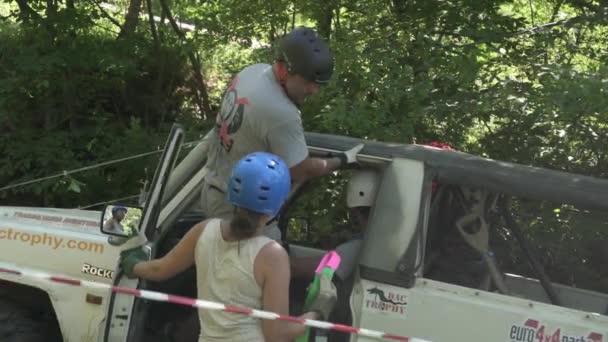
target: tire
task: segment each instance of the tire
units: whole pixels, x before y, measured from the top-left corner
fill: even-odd
[[[36,320],[32,313],[13,302],[4,298],[0,298],[0,342],[43,342],[47,340],[47,327],[45,321]]]

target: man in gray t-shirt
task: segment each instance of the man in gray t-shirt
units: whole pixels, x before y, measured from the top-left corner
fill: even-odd
[[[235,163],[247,154],[256,151],[264,151],[273,153],[279,156],[287,163],[294,183],[301,183],[312,177],[325,175],[356,161],[356,156],[363,146],[359,145],[333,158],[314,158],[309,156],[304,134],[299,108],[306,98],[318,93],[320,85],[328,82],[333,71],[333,57],[326,43],[312,29],[300,27],[295,29],[282,38],[278,45],[276,61],[271,65],[257,64],[248,66],[236,75],[224,95],[214,128],[205,138],[210,144],[206,166],[209,171],[205,178],[201,194],[200,209],[209,217],[231,218],[234,208],[228,203],[226,193],[226,182]]]

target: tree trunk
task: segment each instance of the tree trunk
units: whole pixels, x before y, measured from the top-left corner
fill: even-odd
[[[148,13],[151,32],[153,38],[154,48],[158,51],[160,47],[160,44],[158,34],[154,20],[151,0],[146,0],[146,5]]]
[[[270,28],[268,36],[268,38],[270,42],[274,42],[276,38],[276,31],[275,24],[274,20],[270,20]],[[272,15],[269,16],[272,17]]]
[[[317,14],[317,21],[318,33],[322,36],[328,40],[330,40],[331,36],[331,27],[334,11],[335,3],[332,1],[323,1],[319,3],[320,10]]]
[[[24,22],[29,22],[30,19],[42,19],[39,14],[32,9],[27,3],[27,0],[16,0],[17,3],[20,11],[19,14],[20,19]]]
[[[293,9],[292,16],[291,29],[292,31],[295,27],[296,16],[297,10],[297,4],[296,0],[294,0],[293,3]]]
[[[125,21],[119,34],[118,39],[123,38],[131,35],[135,32],[137,24],[139,19],[139,15],[141,8],[142,4],[142,0],[131,0],[129,6],[128,11],[125,17]]]
[[[341,7],[340,0],[336,0],[335,3],[335,30],[337,33],[340,29],[340,9]]]
[[[195,81],[198,89],[196,93],[197,97],[197,104],[202,115],[206,118],[212,117],[212,110],[206,86],[203,78],[201,65],[194,50],[191,47],[188,51],[188,57],[191,63],[193,69]],[[166,0],[159,0],[163,11],[164,11],[171,25],[178,36],[183,42],[188,43],[184,34],[180,29],[172,15]],[[198,97],[200,92],[200,98]]]
[[[158,30],[159,38],[162,41],[164,41],[164,38],[165,30],[161,29],[165,26],[166,14],[161,5],[161,12],[159,24],[160,30]]]

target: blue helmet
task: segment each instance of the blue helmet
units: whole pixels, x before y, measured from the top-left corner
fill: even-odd
[[[119,205],[114,205],[116,206],[112,207],[111,211],[113,215],[116,215],[117,212],[122,210],[126,213],[128,211],[126,207]]]
[[[291,187],[291,180],[289,170],[285,162],[279,157],[273,154],[264,152],[254,152],[241,159],[234,167],[231,175],[228,181],[228,199],[233,205],[247,209],[257,213],[275,216],[287,198]]]

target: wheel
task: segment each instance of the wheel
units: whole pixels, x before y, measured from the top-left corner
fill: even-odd
[[[13,302],[4,298],[0,298],[0,342],[43,342],[47,341],[47,329],[46,322],[40,320],[36,320],[32,313]]]

